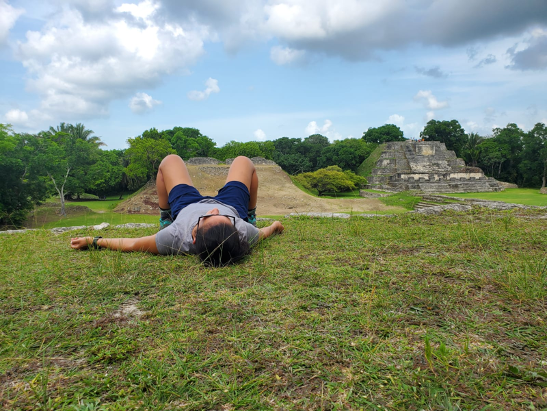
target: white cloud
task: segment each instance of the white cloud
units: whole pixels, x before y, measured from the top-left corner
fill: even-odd
[[[14,125],[23,125],[23,126],[27,125],[28,121],[28,114],[24,111],[22,111],[18,109],[14,109],[9,111],[5,114],[5,118],[8,123]]]
[[[338,140],[342,138],[341,134],[337,133],[332,126],[334,125],[330,120],[326,119],[323,126],[319,127],[316,121],[311,121],[304,130],[307,135],[319,134],[323,135],[329,138],[330,141]]]
[[[129,97],[144,87],[152,87],[160,83],[162,77],[175,72],[182,73],[203,54],[203,42],[210,37],[207,29],[193,22],[182,25],[167,23],[157,15],[157,2],[147,0],[137,4],[123,4],[117,8],[110,8],[103,18],[87,21],[82,13],[69,3],[50,18],[41,30],[27,32],[25,41],[19,43],[15,54],[27,71],[27,89],[37,94],[41,99],[39,110],[43,116],[61,117],[65,120],[92,118],[107,115],[110,102]]]
[[[150,111],[156,106],[162,103],[162,102],[154,99],[149,95],[145,93],[138,93],[130,100],[129,106],[133,113],[140,114]]]
[[[468,121],[466,124],[467,128],[470,132],[473,132],[479,129],[479,124],[476,122],[472,121]]]
[[[402,127],[404,123],[404,119],[406,119],[402,116],[397,114],[390,115],[387,121],[387,124],[394,124],[399,127]]]
[[[427,109],[436,110],[448,107],[448,102],[444,101],[440,102],[432,93],[430,90],[420,90],[414,97],[414,101],[422,102]]]
[[[426,120],[427,122],[434,119],[435,113],[432,111],[428,111],[426,114]]]
[[[7,3],[5,0],[0,0],[0,45],[6,43],[9,33],[11,29],[15,24],[16,20],[25,12],[24,9],[15,8]]]
[[[51,118],[45,115],[37,110],[31,110],[27,113],[28,112],[18,109],[12,109],[7,112],[4,117],[5,118],[5,122],[16,126],[28,129],[34,129],[38,128],[41,122],[51,120]]]
[[[292,49],[288,47],[275,46],[271,48],[270,55],[271,60],[278,65],[286,65],[288,64],[302,62],[305,55],[305,51]]]
[[[212,78],[208,78],[205,83],[206,89],[203,91],[192,91],[188,92],[187,97],[191,100],[199,101],[207,99],[211,93],[216,93],[220,92],[220,88],[218,86],[218,81]]]
[[[261,129],[257,129],[254,133],[255,138],[260,141],[264,141],[266,140],[266,136],[265,132]]]

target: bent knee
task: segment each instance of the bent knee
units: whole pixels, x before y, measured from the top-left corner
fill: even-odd
[[[160,167],[165,167],[166,164],[169,164],[175,162],[184,164],[184,162],[182,158],[178,155],[174,154],[170,154],[163,158],[162,162],[160,163]]]
[[[240,163],[249,165],[250,166],[254,169],[254,164],[251,160],[251,159],[245,156],[238,156],[233,160],[232,164],[236,163]]]

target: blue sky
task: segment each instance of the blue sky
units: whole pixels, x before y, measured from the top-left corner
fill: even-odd
[[[0,122],[12,124],[16,132],[36,132],[64,122],[81,122],[100,136],[110,149],[127,147],[126,139],[154,126],[160,130],[178,126],[198,128],[221,146],[230,140],[245,141],[307,136],[319,132],[333,140],[361,136],[367,128],[396,123],[408,138],[416,138],[429,119],[444,120],[458,119],[466,131],[489,135],[494,127],[502,127],[512,121],[527,131],[537,122],[547,123],[547,2],[543,0],[463,2],[459,0],[383,0],[150,0],[133,2],[114,0],[0,0]]]

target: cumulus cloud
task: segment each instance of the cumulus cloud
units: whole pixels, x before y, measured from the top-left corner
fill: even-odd
[[[6,122],[13,125],[21,125],[25,126],[28,124],[28,120],[29,118],[27,113],[18,109],[15,109],[8,111],[5,115]]]
[[[38,127],[42,121],[48,121],[52,119],[37,110],[31,110],[27,113],[26,111],[18,109],[12,109],[7,112],[4,117],[6,122],[15,126],[30,129],[34,129]]]
[[[108,107],[111,101],[128,97],[144,87],[152,87],[158,84],[163,76],[176,72],[183,72],[203,54],[203,43],[208,37],[207,29],[193,22],[183,25],[167,23],[158,17],[158,4],[151,0],[146,0],[136,4],[124,4],[110,10],[102,19],[91,22],[87,21],[81,11],[69,4],[59,10],[41,30],[27,32],[26,40],[18,44],[16,55],[28,72],[27,89],[42,98],[39,109],[44,116],[62,117],[68,120],[104,116],[108,114]],[[86,2],[81,0],[76,4],[80,6]],[[103,8],[111,2],[103,1]]]
[[[14,25],[16,21],[25,11],[22,9],[15,8],[7,3],[5,0],[0,0],[0,46],[6,43],[8,38],[9,32]]]
[[[389,124],[393,124],[399,127],[402,127],[404,123],[405,117],[397,114],[390,115],[386,123]]]
[[[288,47],[275,46],[271,48],[270,55],[271,60],[278,65],[286,65],[294,63],[299,63],[304,61],[305,51],[292,49]]]
[[[435,115],[434,111],[428,111],[426,114],[426,121],[429,122],[429,121],[434,119]]]
[[[315,134],[319,134],[323,135],[327,137],[332,141],[341,139],[342,137],[333,127],[333,123],[328,118],[320,128],[315,120],[310,122],[305,129],[307,136]]]
[[[204,91],[192,91],[188,92],[188,97],[190,100],[199,101],[207,99],[211,93],[216,93],[220,92],[220,88],[218,86],[218,81],[212,78],[208,78],[205,83],[206,87]]]
[[[163,102],[153,99],[149,94],[138,92],[130,101],[129,106],[132,112],[138,114],[142,114],[146,112],[150,111],[156,106]]]
[[[259,141],[265,141],[267,137],[265,133],[262,129],[257,129],[254,133],[255,138]]]
[[[532,36],[528,41],[529,46],[522,50],[516,51],[518,45],[513,46],[507,50],[507,54],[511,57],[511,64],[507,66],[509,69],[516,70],[543,70],[547,69],[547,31],[539,29],[532,32]]]
[[[495,63],[497,61],[496,56],[492,54],[488,54],[485,58],[479,61],[474,67],[477,68],[484,67],[482,66],[487,65]]]
[[[414,96],[414,100],[418,102],[422,102],[427,109],[436,110],[448,107],[448,101],[438,101],[436,97],[432,93],[430,90],[421,90]]]
[[[415,69],[417,73],[430,77],[435,78],[445,78],[448,76],[446,73],[442,72],[439,66],[436,66],[429,69],[422,68],[422,67],[415,66]]]
[[[403,1],[399,0],[369,1],[359,0],[204,0],[196,1],[162,0],[162,8],[158,11],[166,21],[194,20],[211,28],[222,41],[228,51],[234,51],[249,41],[263,41],[276,37],[281,44],[289,49],[338,56],[351,60],[362,60],[374,58],[377,50],[403,49],[413,44],[436,45],[452,47],[495,38],[500,36],[520,34],[532,27],[547,23],[547,2],[540,0],[517,2],[513,0],[482,0],[461,6],[461,0],[446,0],[440,1],[422,0]]]

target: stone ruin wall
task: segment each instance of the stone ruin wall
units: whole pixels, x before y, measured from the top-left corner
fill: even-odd
[[[440,142],[424,142],[409,141],[405,142],[388,142],[368,180],[367,188],[393,191],[420,190],[426,193],[451,193],[500,191],[504,188],[495,179],[486,177],[481,169],[466,167],[464,161],[456,157],[454,151],[447,150],[445,144]]]

